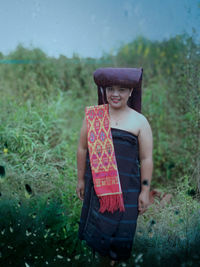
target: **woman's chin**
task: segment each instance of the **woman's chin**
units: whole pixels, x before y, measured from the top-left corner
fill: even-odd
[[[122,101],[109,101],[110,106],[113,108],[119,109],[119,108],[123,107],[122,103],[120,102]]]
[[[110,103],[110,106],[113,108],[121,108],[121,104],[119,103]]]

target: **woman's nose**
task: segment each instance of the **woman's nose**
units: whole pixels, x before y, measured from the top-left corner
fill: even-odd
[[[119,91],[117,90],[113,90],[112,95],[117,96],[119,95]]]

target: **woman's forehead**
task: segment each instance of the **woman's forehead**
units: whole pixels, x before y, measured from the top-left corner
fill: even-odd
[[[107,86],[107,88],[111,88],[118,89],[122,88],[127,90],[131,88],[127,88],[119,85],[110,85],[112,86]]]

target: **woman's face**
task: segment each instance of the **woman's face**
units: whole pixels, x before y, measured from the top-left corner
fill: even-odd
[[[106,88],[106,95],[108,103],[114,108],[121,108],[126,106],[127,104],[128,99],[131,94],[133,89],[126,88],[122,88],[119,86],[111,86]]]

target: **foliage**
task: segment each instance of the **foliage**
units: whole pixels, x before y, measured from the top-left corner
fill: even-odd
[[[53,266],[60,266],[64,264],[71,267],[71,261],[75,256],[77,259],[77,253],[90,253],[81,247],[77,236],[77,232],[73,230],[73,225],[68,222],[68,213],[62,204],[52,199],[44,197],[30,201],[17,201],[13,199],[4,198],[0,200],[0,214],[1,218],[0,225],[0,247],[1,253],[0,262],[1,266],[42,266],[46,265]]]
[[[190,194],[192,188],[189,184],[188,177],[184,176],[176,188],[171,188],[170,192],[172,193],[173,197],[171,202],[164,207],[156,200],[154,205],[150,206],[145,215],[139,217],[137,231],[134,244],[135,253],[141,253],[143,262],[141,266],[148,266],[149,258],[153,266],[177,266],[198,266],[200,258],[199,248],[200,242],[200,207],[198,199]]]
[[[200,189],[199,171],[200,141],[199,135],[200,109],[200,78],[198,72],[200,68],[200,59],[199,46],[192,37],[178,35],[170,39],[159,42],[154,42],[142,37],[120,47],[115,55],[105,54],[101,59],[81,58],[75,53],[71,59],[61,55],[58,59],[48,57],[44,52],[37,48],[31,50],[20,45],[6,57],[0,52],[0,87],[1,101],[0,124],[0,186],[1,238],[1,251],[0,258],[4,265],[13,264],[12,257],[16,258],[18,266],[40,266],[48,262],[49,266],[69,265],[78,266],[99,263],[98,257],[93,258],[90,250],[78,241],[77,236],[81,205],[75,194],[77,176],[76,167],[76,149],[85,106],[97,104],[96,89],[92,75],[95,68],[111,66],[144,67],[143,84],[143,101],[142,112],[149,121],[153,132],[154,144],[154,171],[152,185],[173,193],[174,197],[172,203],[164,208],[152,206],[146,214],[139,218],[132,259],[128,265],[149,266],[149,257],[154,266],[161,266],[177,264],[184,266],[195,265],[199,258],[198,249],[200,240],[199,231],[200,222],[198,193]],[[50,226],[47,230],[44,225]],[[30,217],[34,213],[36,217]]]

